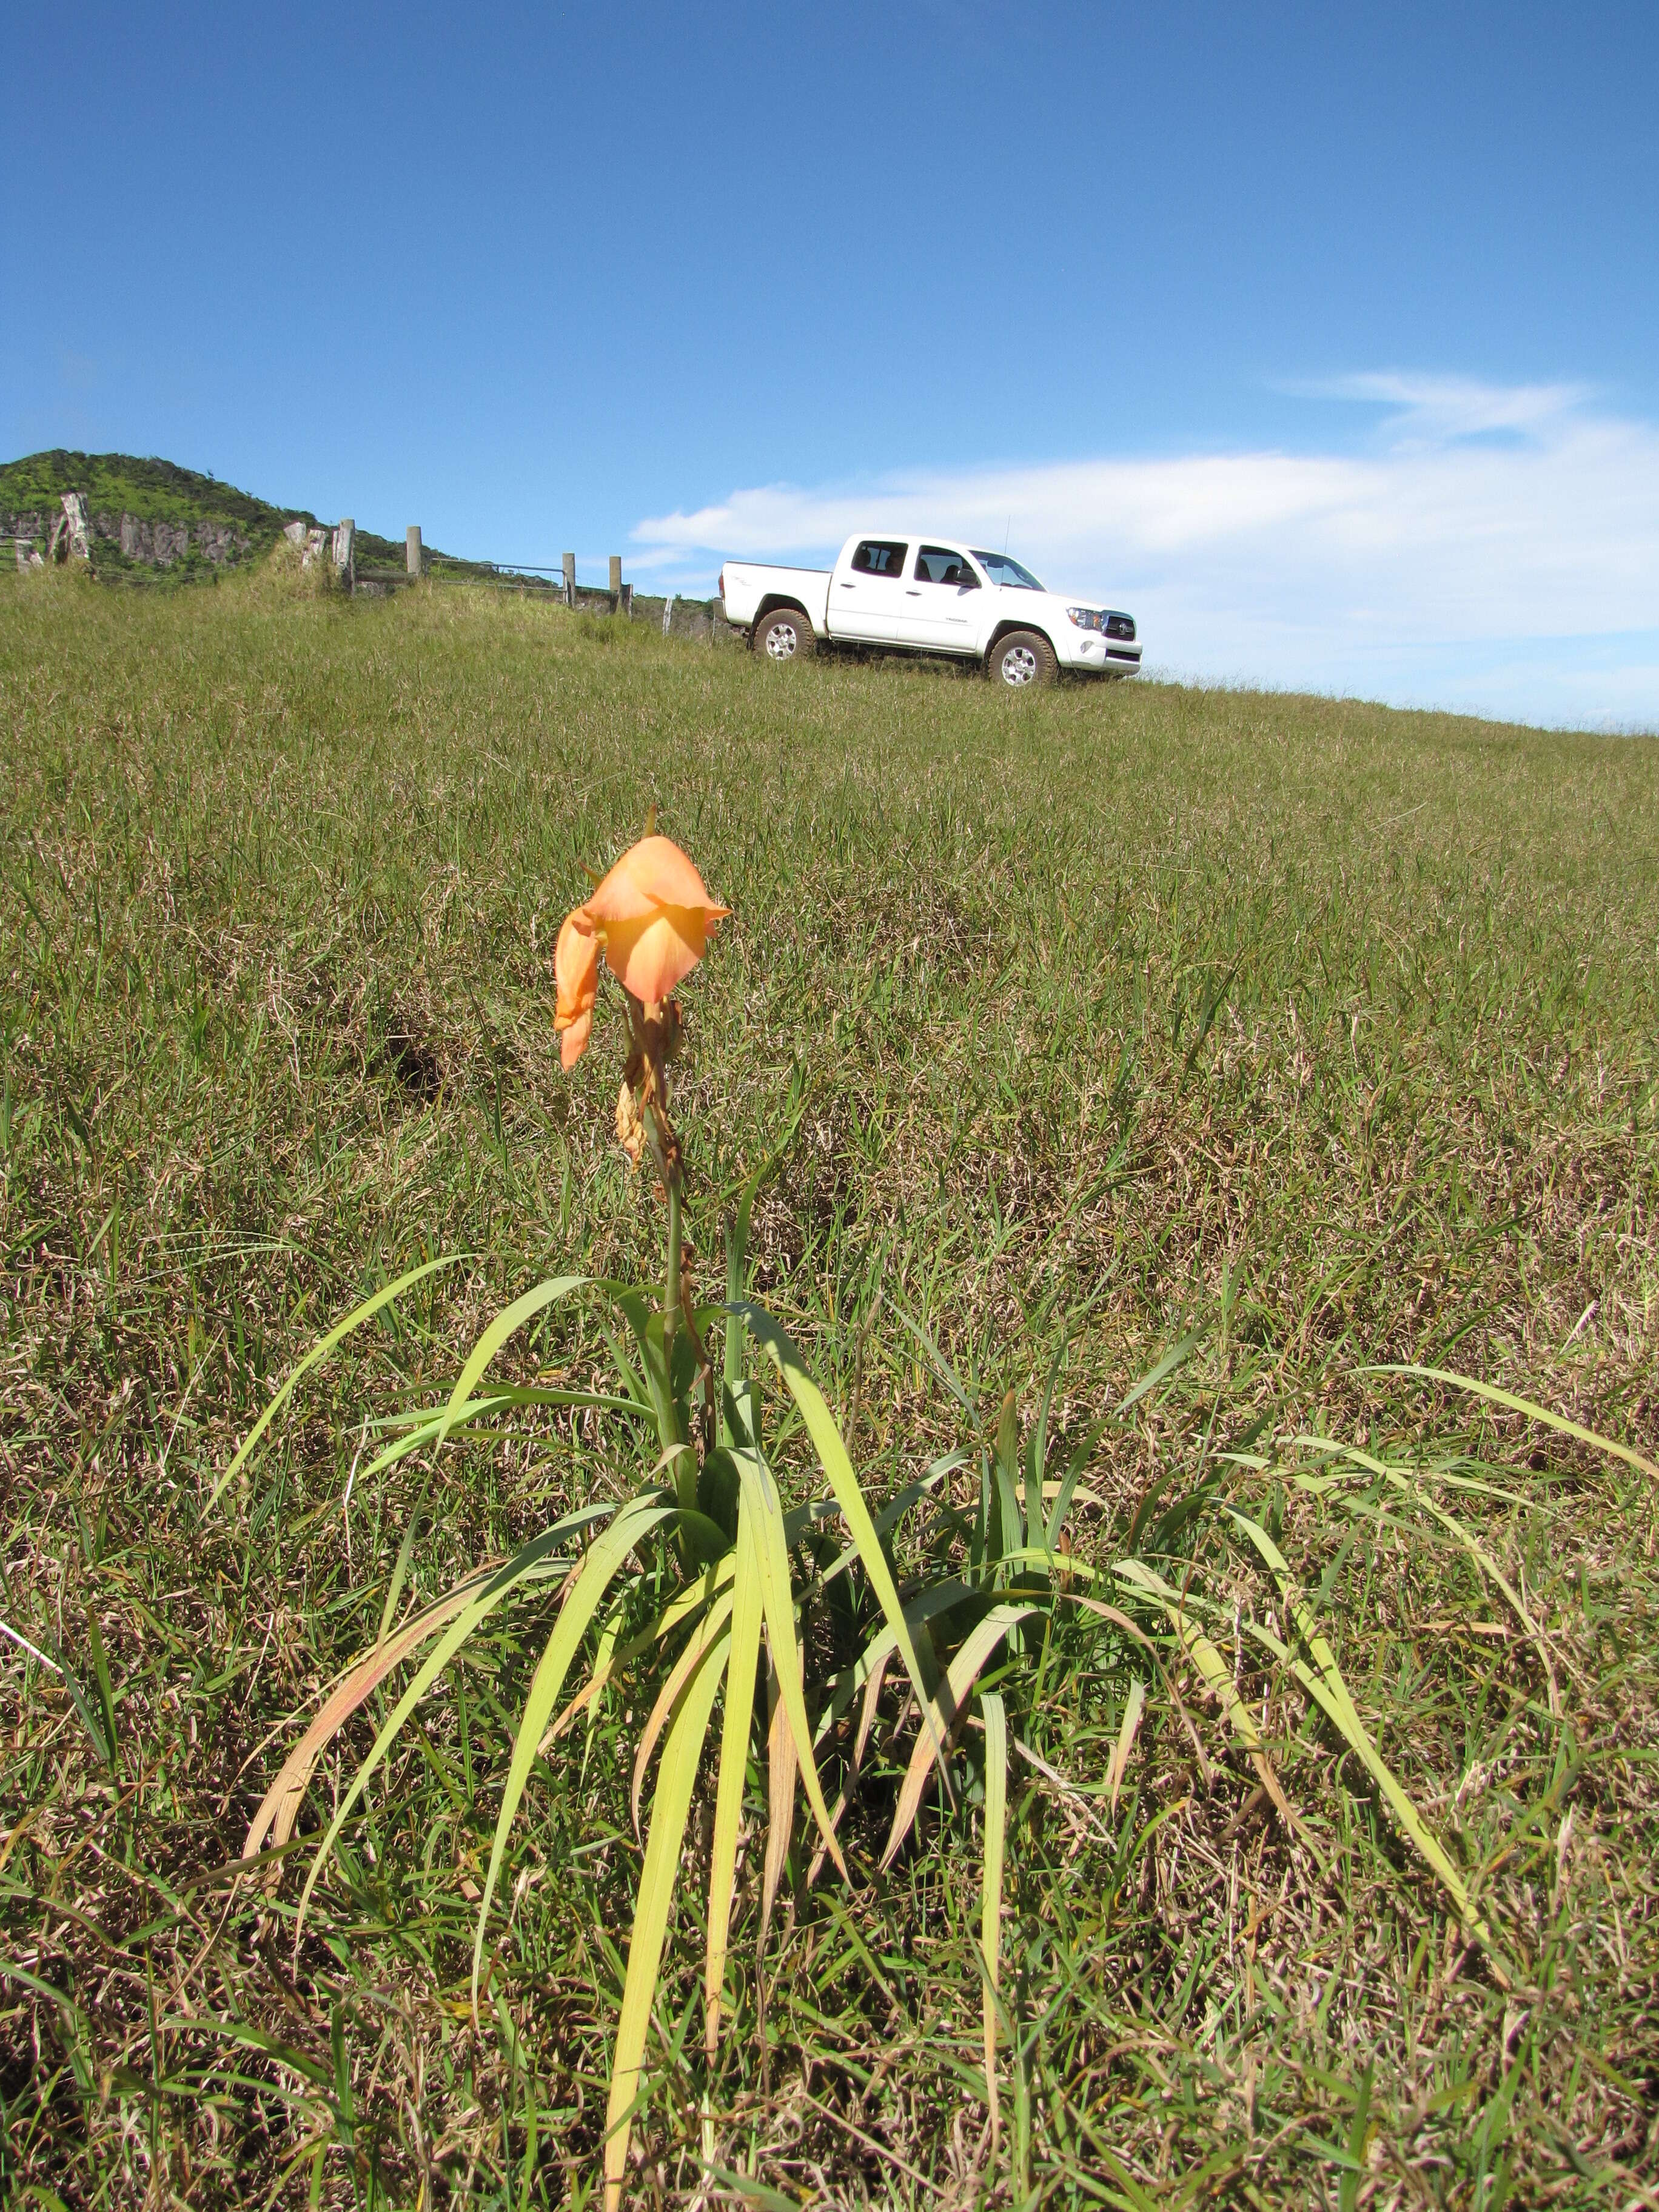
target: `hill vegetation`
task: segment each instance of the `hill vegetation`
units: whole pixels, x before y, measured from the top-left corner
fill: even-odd
[[[688,988],[678,1085],[698,1297],[723,1300],[719,1194],[768,1158],[793,1095],[805,1111],[755,1212],[750,1284],[806,1352],[878,1502],[957,1450],[935,1521],[900,1542],[903,1576],[948,1569],[1006,1399],[1085,1459],[1072,1587],[1112,1597],[1004,1684],[1011,1744],[1001,2133],[986,2124],[981,2032],[978,1739],[963,1739],[963,1792],[886,1875],[876,1869],[915,1726],[893,1682],[882,1699],[841,1882],[798,1833],[759,1976],[732,1974],[733,2032],[718,2070],[702,2062],[698,1907],[672,1932],[635,2133],[638,2201],[688,2203],[712,2163],[762,2203],[1069,2205],[1638,2203],[1659,2179],[1659,1634],[1652,1474],[1586,1440],[1590,1430],[1651,1462],[1659,1403],[1659,747],[1321,700],[1144,684],[1010,699],[937,667],[828,661],[793,670],[464,586],[371,601],[301,597],[264,573],[205,594],[113,594],[0,575],[0,1169],[2,1647],[0,2159],[9,2189],[73,2203],[591,2203],[640,1849],[628,1800],[643,1717],[626,1674],[532,1776],[492,1920],[478,2024],[468,1996],[473,1919],[511,1741],[557,1587],[473,1640],[347,1825],[295,1950],[295,1899],[342,1778],[320,1769],[289,1859],[231,1879],[251,1812],[324,1687],[401,1612],[563,1511],[637,1484],[633,1429],[604,1407],[550,1409],[438,1460],[377,1463],[398,1408],[448,1389],[483,1316],[549,1273],[641,1279],[658,1266],[659,1210],[616,1145],[617,1009],[568,1075],[551,1026],[559,921],[654,811],[732,912]],[[1263,1654],[1328,1647],[1366,1729],[1491,1931],[1478,1941],[1309,1682]],[[465,1255],[304,1378],[290,1425],[208,1506],[258,1408],[327,1325],[401,1269]],[[1131,1551],[1203,1601],[1221,1678],[1129,1616],[1113,1565]],[[612,1347],[574,1305],[508,1348],[507,1377],[592,1394]],[[766,1775],[747,1798],[733,1960],[757,1936]],[[1272,1532],[1288,1582],[1224,1549],[1231,1510]],[[805,1438],[766,1405],[790,1502],[812,1490]],[[1290,1817],[1234,1745],[1227,1698],[1250,1714]],[[1577,1426],[1400,1371],[1455,1370]]]
[[[8,514],[56,506],[64,492],[79,491],[85,496],[90,512],[129,513],[140,518],[185,524],[205,520],[233,523],[266,550],[289,520],[317,520],[306,510],[279,507],[206,475],[160,459],[118,454],[95,455],[56,448],[0,465],[0,512]]]
[[[94,548],[94,569],[106,577],[162,575],[175,584],[208,580],[222,568],[269,553],[285,526],[297,520],[313,526],[320,520],[307,509],[279,507],[207,475],[160,459],[54,449],[0,465],[0,532],[40,536],[38,519],[25,527],[23,519],[57,514],[64,493],[82,492],[90,515],[164,524],[191,533],[191,543],[165,564],[124,551],[118,536],[100,537]],[[404,545],[359,529],[359,559],[367,565],[402,566]],[[201,526],[217,526],[233,539],[222,558],[211,559],[201,550]],[[473,565],[434,552],[432,559],[462,572]]]

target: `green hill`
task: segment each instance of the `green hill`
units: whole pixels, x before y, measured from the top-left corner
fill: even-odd
[[[64,493],[80,491],[93,522],[94,570],[106,576],[161,577],[174,582],[198,580],[269,553],[285,526],[297,520],[313,526],[320,520],[306,508],[278,506],[203,473],[161,459],[52,449],[0,465],[0,537],[21,538],[44,550]],[[358,530],[358,559],[368,565],[402,565],[404,544]],[[471,567],[434,554],[452,568]]]

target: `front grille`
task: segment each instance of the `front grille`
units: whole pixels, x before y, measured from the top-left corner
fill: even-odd
[[[1107,616],[1104,627],[1106,635],[1111,638],[1129,641],[1135,640],[1136,631],[1133,619],[1121,613],[1111,613]]]
[[[1109,647],[1106,654],[1106,659],[1138,665],[1140,658],[1139,652],[1133,653],[1121,650],[1114,650]]]

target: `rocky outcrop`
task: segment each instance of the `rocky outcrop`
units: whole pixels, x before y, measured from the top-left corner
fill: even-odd
[[[124,514],[118,516],[99,516],[100,536],[118,540],[123,556],[166,567],[189,550],[190,526]]]
[[[243,558],[253,546],[252,538],[232,523],[208,520],[188,525],[126,514],[99,513],[86,522],[82,506],[82,524],[95,566],[95,541],[118,545],[125,559],[168,568],[193,547],[213,566],[225,566]],[[55,531],[62,532],[66,516],[46,510],[24,510],[13,514],[0,514],[0,537],[11,535],[21,549],[38,543],[50,543]],[[19,550],[19,566],[27,565],[27,550]]]
[[[229,523],[206,521],[188,525],[143,518],[126,513],[118,515],[100,514],[94,524],[99,537],[118,542],[124,557],[167,568],[188,552],[192,544],[215,566],[234,562],[249,550],[252,540]]]
[[[319,527],[307,526],[304,521],[296,520],[285,526],[283,535],[299,554],[301,569],[306,569],[325,562],[332,533]]]
[[[84,499],[79,492],[65,492],[61,498],[61,514],[55,520],[49,541],[46,560],[58,563],[71,559],[90,562],[89,527]]]

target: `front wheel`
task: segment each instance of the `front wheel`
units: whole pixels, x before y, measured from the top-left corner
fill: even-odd
[[[1054,681],[1058,665],[1051,644],[1038,632],[1018,630],[1003,636],[994,645],[988,659],[987,673],[993,682],[1014,690],[1050,684]]]
[[[811,658],[816,647],[816,638],[810,622],[799,609],[786,606],[772,611],[756,629],[753,650],[778,663]]]

